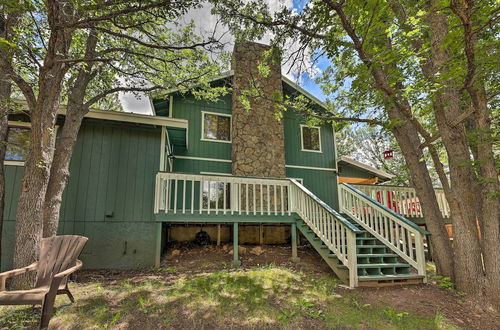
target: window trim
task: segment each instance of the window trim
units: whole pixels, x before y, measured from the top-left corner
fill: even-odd
[[[15,127],[30,128],[31,130],[31,124],[30,122],[14,121],[8,121],[8,127]],[[4,161],[4,167],[5,165],[12,166],[23,166],[25,165],[25,161],[5,160]]]
[[[322,153],[321,133],[321,127],[319,126],[313,126],[311,127],[307,125],[301,124],[300,125],[300,129],[301,147],[301,151],[305,152],[309,152]],[[310,128],[314,128],[318,129],[319,149],[320,150],[315,150],[305,149],[304,147],[303,132],[303,128],[305,127]]]
[[[202,141],[211,142],[228,143],[232,143],[232,115],[230,114],[219,113],[217,112],[202,111],[201,114],[201,136],[200,140]],[[230,140],[226,141],[227,140],[209,139],[205,138],[204,135],[204,122],[205,124],[204,118],[205,114],[209,114],[219,116],[229,117],[230,121],[229,123],[230,127]]]

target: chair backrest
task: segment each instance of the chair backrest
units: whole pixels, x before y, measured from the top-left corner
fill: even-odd
[[[59,236],[55,236],[42,239],[40,254],[37,272],[37,278],[35,287],[40,287],[50,285],[53,277],[59,273],[73,267],[83,248],[88,240],[86,237],[74,235],[63,235]]]

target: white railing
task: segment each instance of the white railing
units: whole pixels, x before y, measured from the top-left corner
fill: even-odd
[[[405,187],[382,185],[374,185],[352,184],[355,187],[373,199],[395,212],[409,218],[423,218],[424,214],[414,188],[409,187]],[[442,189],[436,188],[435,192],[438,204],[444,218],[450,218],[450,209]]]
[[[357,227],[352,224],[308,190],[296,180],[292,179],[293,185],[290,191],[294,210],[309,227],[321,240],[337,257],[349,270],[349,282],[351,287],[357,286],[357,268],[356,245],[356,234],[361,232]]]
[[[156,175],[155,208],[155,213],[163,212],[177,214],[191,214],[254,215],[291,215],[292,209],[290,204],[289,193],[291,181],[286,179],[266,179],[217,175],[205,175],[161,172]]]
[[[424,251],[424,237],[428,233],[409,220],[378,202],[351,185],[343,183],[339,185],[340,201],[340,212],[348,215],[354,219],[365,229],[391,249],[412,266],[416,268],[419,275],[425,276],[426,272],[426,267]]]

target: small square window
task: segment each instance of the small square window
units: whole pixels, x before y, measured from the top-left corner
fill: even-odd
[[[21,162],[25,161],[28,153],[30,142],[30,127],[9,127],[8,132],[8,138],[6,150],[5,161]]]
[[[309,127],[301,124],[301,126],[302,151],[306,151],[321,152],[321,145],[320,128],[318,127]]]
[[[227,115],[222,115],[213,113],[203,112],[202,115],[203,120],[202,127],[202,140],[206,140],[226,142],[231,142],[231,116]]]

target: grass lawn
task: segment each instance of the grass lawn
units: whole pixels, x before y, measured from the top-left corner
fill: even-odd
[[[103,275],[89,273],[84,275],[84,279],[70,285],[77,302],[71,306],[66,296],[57,296],[55,314],[50,324],[50,328],[79,329],[93,328],[132,329],[155,329],[159,328],[196,329],[244,328],[248,329],[277,328],[310,329],[336,328],[345,329],[458,329],[467,325],[450,319],[436,308],[413,309],[391,296],[400,292],[421,296],[420,287],[425,291],[429,285],[416,286],[412,288],[364,289],[349,290],[341,287],[331,274],[302,269],[298,266],[272,265],[254,266],[238,269],[232,269],[226,265],[221,265],[215,270],[193,273],[185,272],[182,267],[166,267],[140,273],[120,272]],[[40,309],[27,306],[0,306],[0,328],[15,329],[26,327],[36,328],[39,317]],[[446,291],[435,286],[431,290]]]

